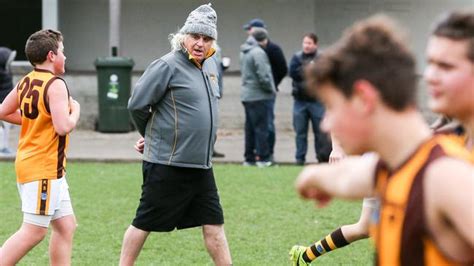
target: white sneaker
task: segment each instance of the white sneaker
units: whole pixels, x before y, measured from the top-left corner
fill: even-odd
[[[273,164],[273,162],[271,161],[258,161],[257,163],[256,161],[256,164],[259,168],[263,168],[272,166]]]

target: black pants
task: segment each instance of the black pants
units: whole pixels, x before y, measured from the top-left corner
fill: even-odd
[[[257,155],[261,161],[268,161],[270,156],[269,136],[270,132],[269,119],[269,111],[272,101],[270,100],[261,100],[259,101],[243,102],[245,113],[245,154],[244,152],[245,161],[250,162],[254,162]]]

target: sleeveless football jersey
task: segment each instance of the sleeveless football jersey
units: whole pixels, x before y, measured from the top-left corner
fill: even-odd
[[[462,125],[458,125],[458,126],[454,128],[450,128],[446,130],[438,131],[435,132],[435,134],[440,135],[444,135],[449,136],[449,137],[460,145],[465,147],[466,145],[467,147],[468,138],[468,134]],[[469,152],[471,156],[470,161],[471,159],[471,163],[474,163],[474,148],[468,148],[468,152]]]
[[[65,154],[68,146],[68,135],[59,137],[54,128],[47,98],[47,92],[52,82],[57,79],[62,79],[50,72],[45,70],[36,69],[21,79],[17,86],[18,98],[21,114],[22,124],[15,164],[18,183],[25,183],[38,180],[47,179],[59,179],[65,175],[66,158]]]
[[[465,133],[461,135],[449,135],[452,139],[458,143],[463,146],[465,146],[468,140],[468,135]],[[471,156],[470,161],[471,159],[471,163],[474,163],[474,148],[470,150],[469,151]]]
[[[423,179],[428,165],[440,157],[451,157],[469,161],[470,154],[451,137],[443,135],[437,135],[421,145],[408,160],[398,168],[390,172],[386,166],[380,161],[377,167],[375,178],[375,190],[380,202],[380,208],[373,214],[370,232],[376,246],[376,265],[456,265],[458,264],[445,257],[436,245],[428,232],[427,222],[425,220],[425,211],[423,191]]]

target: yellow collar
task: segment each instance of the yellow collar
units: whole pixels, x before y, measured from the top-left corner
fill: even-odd
[[[188,53],[188,59],[192,62],[200,69],[202,68],[201,62],[200,64],[192,55]],[[205,60],[215,54],[216,50],[215,49],[211,47],[204,59]]]

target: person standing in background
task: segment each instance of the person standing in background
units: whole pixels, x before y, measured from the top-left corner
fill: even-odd
[[[318,38],[316,34],[312,33],[308,33],[304,35],[302,43],[302,51],[297,52],[292,58],[290,62],[290,76],[292,79],[292,94],[294,98],[293,115],[293,125],[296,135],[296,152],[295,157],[297,165],[304,165],[306,160],[308,136],[308,123],[311,121],[315,141],[314,145],[318,162],[328,162],[332,147],[329,135],[320,130],[320,124],[324,115],[324,107],[314,96],[309,94],[306,87],[306,82],[304,78],[303,71],[306,65],[312,62],[318,58]]]
[[[268,38],[265,44],[261,45],[263,49],[267,55],[270,63],[272,74],[276,92],[278,92],[278,87],[283,79],[288,73],[287,63],[283,52],[280,46]],[[274,157],[274,148],[276,141],[276,133],[274,121],[275,117],[275,105],[276,97],[269,103],[271,104],[268,115],[269,129],[269,134],[268,138],[270,153],[270,160],[273,161]],[[264,21],[258,18],[256,18],[251,20],[243,27],[247,32],[250,35],[253,29],[258,28],[262,28],[267,29]]]
[[[275,97],[276,93],[270,65],[268,58],[266,54],[260,45],[263,42],[267,39],[267,33],[265,29],[261,28],[255,28],[251,35],[241,47],[240,60],[242,77],[241,94],[241,100],[244,106],[245,112],[245,151],[244,156],[245,158],[244,165],[256,165],[260,167],[266,167],[272,165],[271,157],[268,140],[269,130],[268,113],[271,106],[271,102]]]
[[[221,99],[223,96],[223,74],[225,70],[229,68],[230,64],[230,59],[222,56],[222,52],[220,46],[216,44],[216,51],[215,55],[218,66],[219,78],[218,77],[219,93]],[[226,155],[215,150],[215,144],[214,144],[212,157],[215,158],[224,158]]]
[[[16,56],[16,52],[6,47],[0,47],[0,104],[4,101],[6,97],[13,88],[13,80],[11,70],[11,64]],[[0,121],[0,125],[3,130],[2,139],[2,143],[0,146],[0,155],[13,155],[13,153],[9,146],[9,132],[13,125],[9,123],[4,121]]]

